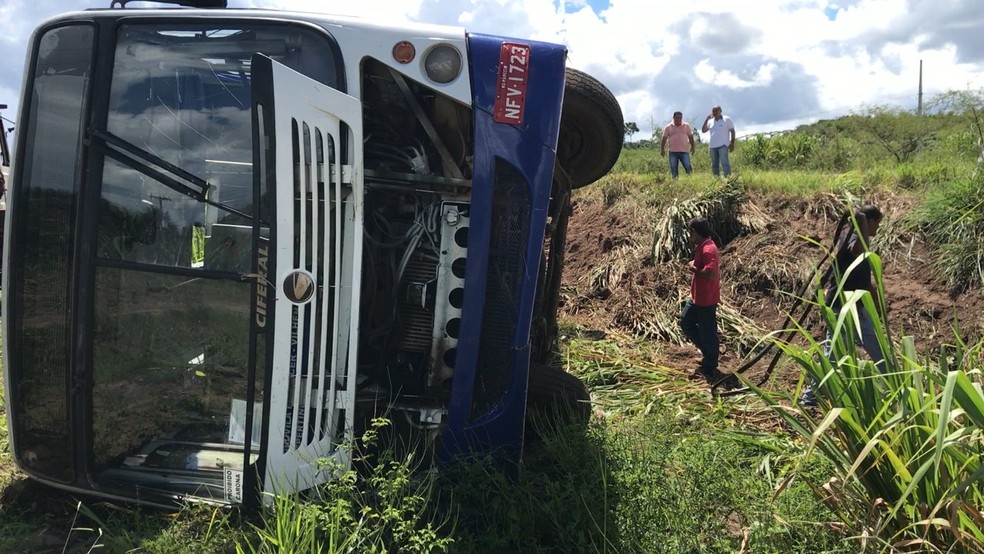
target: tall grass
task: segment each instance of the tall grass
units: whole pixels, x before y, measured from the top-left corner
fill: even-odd
[[[843,171],[849,167],[858,150],[857,146],[842,138],[796,132],[768,137],[759,135],[741,142],[742,161],[753,167],[773,169],[806,169],[832,171]]]
[[[336,474],[336,478],[313,491],[305,499],[297,495],[274,497],[271,507],[262,512],[260,523],[252,525],[256,536],[237,543],[237,554],[301,554],[312,552],[331,554],[356,552],[377,553],[389,552],[416,553],[446,552],[453,541],[448,535],[449,521],[437,518],[429,509],[435,478],[434,474],[421,471],[413,456],[399,457],[391,450],[384,450],[369,458],[364,454],[360,456],[367,473],[360,475],[355,469],[345,470],[325,466],[325,471]],[[363,436],[357,450],[367,452],[374,450],[380,442],[380,433],[387,431],[388,419],[376,419]]]
[[[807,376],[819,381],[822,415],[819,420],[804,412],[789,409],[772,395],[756,389],[786,423],[832,464],[837,478],[825,484],[812,483],[819,497],[830,506],[857,540],[877,544],[880,549],[917,548],[929,551],[984,552],[984,464],[981,427],[984,422],[984,394],[981,389],[984,342],[968,348],[956,337],[955,346],[933,360],[917,356],[913,340],[906,336],[896,350],[882,319],[874,318],[875,331],[886,355],[884,372],[860,356],[854,338],[859,332],[858,309],[876,313],[874,300],[868,291],[852,291],[846,295],[839,315],[817,298],[825,322],[832,331],[832,356],[824,356],[824,345],[804,330],[802,334],[809,346],[805,348],[790,344],[780,344],[785,353],[804,369]],[[880,260],[873,253],[868,255],[882,297]]]
[[[849,552],[828,523],[833,517],[827,508],[811,500],[809,487],[799,484],[788,488],[773,502],[773,484],[763,472],[763,460],[771,454],[768,446],[736,436],[722,417],[698,408],[681,412],[678,404],[644,394],[639,401],[649,409],[640,415],[610,415],[608,420],[595,420],[587,430],[559,428],[547,433],[544,442],[528,449],[521,480],[513,482],[489,464],[460,465],[442,474],[458,517],[452,551],[464,554],[498,552],[657,553],[732,553],[736,552],[785,553]],[[826,469],[815,460],[808,470],[827,476]],[[774,470],[782,476],[786,470],[779,463]]]
[[[984,174],[976,177],[957,179],[927,190],[924,201],[908,219],[909,223],[927,236],[938,251],[934,264],[937,271],[952,291],[957,292],[984,284],[984,196]]]

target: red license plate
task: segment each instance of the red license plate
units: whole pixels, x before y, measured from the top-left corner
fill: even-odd
[[[503,43],[501,47],[497,83],[497,91],[493,116],[495,122],[515,125],[522,125],[524,117],[530,59],[530,45],[514,43]]]

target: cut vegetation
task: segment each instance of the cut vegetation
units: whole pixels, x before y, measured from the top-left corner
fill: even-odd
[[[598,184],[575,191],[561,304],[561,343],[554,364],[581,378],[592,395],[588,427],[538,428],[517,482],[483,459],[427,473],[413,461],[383,453],[366,460],[363,478],[348,473],[310,498],[282,498],[264,513],[240,515],[200,507],[169,516],[73,497],[31,483],[15,473],[6,453],[0,460],[0,551],[83,552],[102,547],[111,552],[372,552],[775,552],[979,552],[984,546],[981,428],[984,420],[981,338],[984,333],[984,209],[974,113],[951,102],[949,110],[922,118],[883,110],[822,122],[788,134],[740,141],[733,159],[737,177],[727,183],[710,178],[706,150],[694,156],[695,176],[674,181],[652,144],[626,149],[613,171]],[[687,219],[700,214],[709,217],[722,250],[722,369],[732,370],[781,326],[797,292],[817,280],[816,268],[844,207],[863,202],[878,204],[887,215],[875,244],[889,313],[882,339],[894,345],[890,373],[882,376],[847,340],[839,339],[835,366],[821,355],[824,325],[833,314],[821,305],[782,349],[779,368],[757,393],[718,399],[689,378],[700,354],[683,340],[676,321],[689,289]],[[810,413],[792,403],[808,375],[823,380],[820,409]],[[6,447],[6,429],[0,429],[0,446]],[[765,361],[747,374],[761,375]]]

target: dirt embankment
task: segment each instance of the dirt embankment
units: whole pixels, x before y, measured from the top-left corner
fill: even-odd
[[[653,222],[660,214],[647,213],[638,203],[626,199],[607,203],[593,194],[576,197],[569,229],[561,310],[561,317],[594,330],[619,329],[662,342],[664,357],[659,363],[684,371],[693,371],[700,356],[693,347],[682,343],[676,321],[681,303],[689,294],[689,275],[685,259],[653,264]],[[763,332],[780,329],[796,296],[812,277],[825,249],[816,243],[829,244],[837,224],[838,200],[830,195],[796,199],[751,194],[746,205],[763,217],[756,228],[720,247],[722,252],[722,305],[718,315],[726,349],[722,357],[722,369],[728,371],[739,365],[746,347]],[[966,341],[977,342],[984,331],[984,295],[977,289],[954,294],[933,274],[931,249],[918,235],[898,233],[896,224],[912,205],[910,198],[896,194],[872,199],[887,214],[875,246],[885,266],[885,285],[892,336],[912,335],[923,354],[934,354],[942,344],[954,344],[954,326]],[[806,321],[817,337],[823,333],[812,316]],[[787,381],[796,379],[794,367],[780,370]]]

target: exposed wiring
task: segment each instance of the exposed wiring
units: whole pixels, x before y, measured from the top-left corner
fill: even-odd
[[[407,424],[416,429],[423,430],[437,429],[441,427],[441,424],[437,423],[433,423],[427,424],[417,423],[413,421],[410,415],[410,411],[406,410],[401,410],[406,420]]]

